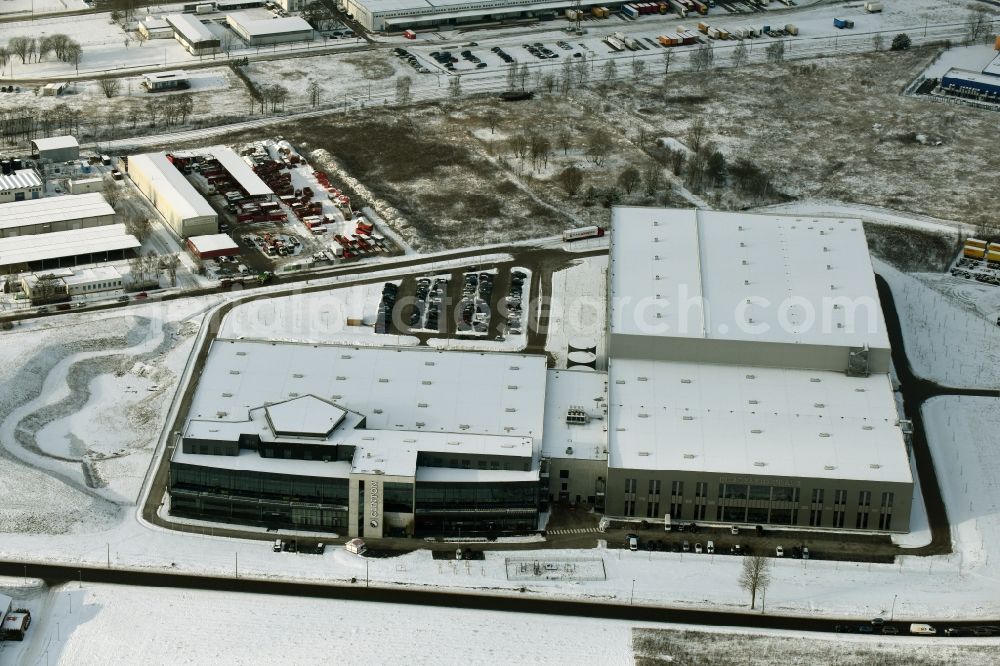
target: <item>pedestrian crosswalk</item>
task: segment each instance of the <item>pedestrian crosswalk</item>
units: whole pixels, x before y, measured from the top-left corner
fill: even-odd
[[[549,535],[576,534],[596,533],[600,530],[596,528],[583,528],[567,529],[547,530],[545,534]]]

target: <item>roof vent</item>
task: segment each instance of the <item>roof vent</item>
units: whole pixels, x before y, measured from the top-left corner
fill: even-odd
[[[819,432],[819,436],[823,438],[827,438],[831,436],[830,433],[825,432],[821,432],[820,434]]]
[[[751,380],[756,378],[754,374],[747,374],[746,377],[746,379],[750,379]]]
[[[821,382],[822,380],[819,378],[813,377],[815,378],[810,378],[810,382],[817,383]]]
[[[565,451],[567,455],[572,455],[573,453],[573,448],[572,446],[568,446]]]
[[[293,378],[303,378],[304,376],[304,375],[299,373],[295,373],[294,375],[293,373]]]
[[[336,376],[336,380],[339,381],[346,381],[348,377],[344,376]]]
[[[882,467],[881,464],[875,463],[873,463],[869,465],[870,470],[871,469],[879,469]]]
[[[763,431],[760,429],[751,429],[750,433],[751,432],[753,434],[762,434]]]
[[[688,384],[692,383],[692,380],[686,378],[682,378],[680,381],[684,384]]]
[[[753,463],[755,467],[764,467],[768,464],[762,461],[756,461]]]
[[[694,420],[694,417],[689,415],[684,415],[682,418],[682,420],[686,421],[690,421]]]
[[[693,459],[696,457],[695,454],[690,453],[686,453],[682,455],[684,459]]]
[[[343,355],[341,355],[341,359],[347,360],[352,358],[351,355],[345,354]]]
[[[236,354],[238,356],[245,356],[247,352],[243,351],[237,351]]]
[[[420,408],[427,408],[429,404],[425,403],[418,403],[417,407],[418,406]]]
[[[870,431],[874,429],[872,425],[865,425],[861,427],[863,430]]]
[[[836,468],[836,466],[832,465],[825,465],[823,469],[829,471],[837,469]]]
[[[233,397],[233,394],[231,393],[222,393],[222,397],[226,398],[230,398]]]
[[[424,385],[432,385],[432,381],[428,380],[422,380],[421,384]]]
[[[646,451],[640,451],[636,454],[641,457],[646,457],[650,456],[650,452]]]

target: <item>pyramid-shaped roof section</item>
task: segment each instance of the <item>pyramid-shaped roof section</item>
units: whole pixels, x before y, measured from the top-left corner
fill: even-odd
[[[333,403],[310,394],[267,406],[265,410],[270,427],[276,436],[303,437],[327,438],[345,417],[347,411]]]

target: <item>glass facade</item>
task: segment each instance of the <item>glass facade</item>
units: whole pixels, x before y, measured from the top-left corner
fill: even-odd
[[[416,529],[418,534],[444,534],[478,533],[491,534],[530,531],[537,529],[539,487],[537,483],[458,483],[431,482],[416,484]]]

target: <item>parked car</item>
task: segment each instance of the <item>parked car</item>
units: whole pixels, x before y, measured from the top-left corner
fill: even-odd
[[[898,635],[899,631],[898,628],[892,625],[884,625],[881,629],[881,633],[884,635]]]
[[[688,552],[690,551],[690,547],[689,542],[685,540],[682,545],[682,551],[684,552]]]
[[[860,625],[858,628],[859,633],[866,634],[872,634],[874,630],[871,625]]]
[[[802,552],[801,553],[802,559],[810,559],[810,553],[808,547],[803,546],[802,548]]]
[[[880,627],[884,625],[885,624],[885,620],[883,618],[879,617],[874,617],[870,622],[872,626]]]
[[[633,534],[626,535],[626,543],[630,551],[637,551],[639,546],[639,541],[637,535]]]
[[[714,554],[715,552],[715,548],[714,541],[708,541],[707,543],[706,550],[708,554]]]
[[[782,546],[777,546],[775,551],[776,555],[776,557],[780,558],[784,556],[784,551]]]
[[[739,533],[739,527],[733,524],[730,528],[730,534],[733,535],[738,535]]]
[[[909,633],[917,635],[936,635],[937,631],[932,625],[921,623],[912,623],[909,628]]]
[[[695,552],[696,554],[700,554],[703,552],[703,548],[701,542],[697,542],[695,545]]]
[[[274,553],[275,552],[281,552],[282,550],[282,543],[281,539],[276,539],[273,544],[272,548]]]

